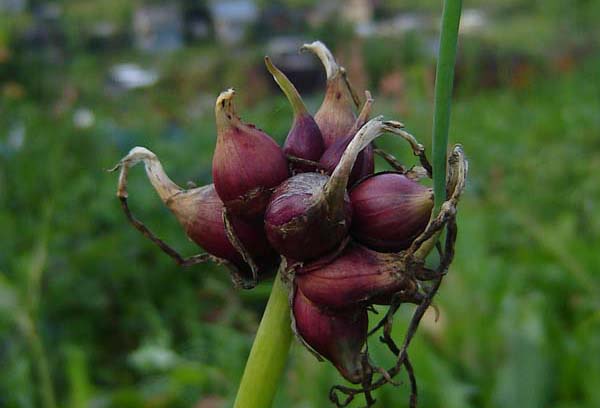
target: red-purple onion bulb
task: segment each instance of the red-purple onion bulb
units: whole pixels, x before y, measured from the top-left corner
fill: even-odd
[[[351,208],[348,196],[344,190],[339,203],[329,204],[325,197],[324,190],[327,183],[330,178],[318,173],[300,173],[283,182],[274,192],[265,214],[265,230],[270,243],[279,253],[293,260],[300,261],[314,259],[334,249],[348,234],[351,218]]]
[[[224,259],[232,263],[241,271],[250,276],[250,270],[241,255],[233,246],[227,237],[222,215],[224,206],[212,184],[206,186],[183,191],[169,198],[166,203],[184,228],[189,238],[211,255]],[[260,269],[267,268],[272,265],[276,255],[273,249],[268,242],[260,220],[248,220],[235,216],[229,216],[233,228],[238,238]]]
[[[370,93],[367,90],[365,104],[351,129],[345,137],[338,139],[326,149],[319,161],[320,164],[327,174],[332,174],[335,168],[341,159],[347,147],[353,139],[358,131],[367,121],[371,111],[373,100]],[[370,144],[359,153],[349,178],[348,185],[350,188],[357,181],[373,173],[374,171],[374,152],[371,144]]]
[[[217,100],[215,109],[217,130],[217,142],[213,159],[212,173],[216,191],[226,207],[232,214],[248,218],[257,217],[263,213],[273,189],[288,177],[288,164],[282,150],[272,138],[264,132],[253,125],[242,122],[235,112],[232,100],[235,92],[231,89],[220,94]]]
[[[432,190],[410,179],[403,174],[391,172],[387,172],[374,175],[362,181],[350,191],[350,197],[353,209],[353,222],[351,230],[351,234],[356,240],[373,249],[386,252],[396,252],[406,249],[412,242],[425,228],[430,218],[433,205],[433,195]]]
[[[188,190],[182,189],[169,178],[158,158],[154,153],[144,147],[134,147],[121,162],[123,166],[120,177],[119,188],[125,188],[128,169],[138,163],[143,162],[148,177],[158,195],[165,204],[173,213],[185,230],[187,236],[211,255],[228,261],[249,278],[251,274],[250,268],[228,239],[223,220],[223,213],[224,205],[218,196],[213,184]],[[262,226],[262,220],[256,221],[250,221],[234,216],[229,216],[234,231],[241,243],[260,269],[265,272],[273,266],[274,262],[278,257],[268,242]],[[120,194],[126,197],[126,190]]]
[[[380,117],[367,123],[350,143],[343,156],[330,177],[316,173],[302,173],[289,178],[275,190],[265,213],[265,228],[269,242],[281,254],[296,261],[307,261],[318,257],[336,248],[346,236],[349,228],[351,213],[348,206],[346,188],[351,171],[359,152],[381,134],[386,126]]]
[[[269,57],[265,57],[265,64],[277,83],[285,94],[293,108],[294,117],[292,125],[289,131],[282,151],[287,155],[315,162],[317,162],[323,153],[324,149],[324,144],[320,129],[314,119],[308,111],[298,91],[285,75],[276,67],[272,63]],[[307,164],[291,162],[292,170],[296,172],[316,171],[315,167]]]
[[[336,367],[342,376],[352,383],[360,383],[363,378],[362,361],[361,352],[367,340],[368,320],[367,312],[365,307],[360,307],[339,311],[327,310],[318,306],[306,298],[300,290],[296,290],[293,303],[293,314],[297,333],[309,347],[328,360]]]
[[[352,97],[343,76],[342,71],[328,48],[321,41],[316,41],[310,44],[305,44],[301,49],[311,51],[320,59],[325,68],[327,77],[326,90],[324,99],[314,118],[320,129],[323,137],[325,148],[329,147],[337,140],[345,137],[352,127],[355,121],[354,104]]]
[[[371,250],[361,245],[350,243],[339,256],[329,263],[321,264],[319,260],[304,265],[296,271],[295,280],[298,287],[309,300],[321,306],[338,309],[351,307],[361,303],[365,304],[370,303],[375,299],[381,299],[403,290],[411,292],[415,290],[414,281],[405,274],[405,266],[401,255],[393,253],[382,253]]]

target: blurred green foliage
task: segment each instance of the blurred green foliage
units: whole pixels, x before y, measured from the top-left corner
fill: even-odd
[[[292,113],[281,95],[267,95],[259,101],[242,101],[250,84],[243,68],[260,61],[261,49],[248,46],[236,60],[212,45],[186,49],[158,58],[124,50],[103,55],[72,50],[62,62],[45,66],[24,50],[12,49],[12,58],[0,65],[0,258],[0,407],[157,407],[228,406],[232,401],[270,287],[268,282],[246,293],[232,288],[225,269],[206,264],[183,271],[126,223],[115,197],[116,175],[105,172],[134,145],[144,145],[158,153],[171,177],[182,185],[190,179],[199,185],[210,183],[210,165],[215,139],[211,100],[219,89],[232,85],[239,89],[241,115],[283,141]],[[428,314],[411,348],[423,407],[600,407],[600,272],[600,220],[595,212],[600,207],[600,82],[600,55],[590,52],[565,69],[548,68],[542,52],[533,54],[533,73],[524,82],[512,83],[516,70],[509,64],[501,68],[507,79],[497,87],[482,89],[474,66],[485,48],[469,47],[464,38],[465,66],[453,108],[451,142],[464,144],[471,166],[468,190],[460,206],[457,257],[436,302],[441,314],[438,323]],[[420,53],[420,39],[415,36],[407,49],[396,43],[367,42],[363,45],[368,76],[374,90],[382,76],[402,67],[405,81],[400,109],[396,99],[376,98],[376,111],[402,120],[429,149],[431,125],[430,59]],[[341,381],[336,371],[295,344],[275,407],[328,407],[328,387]],[[131,172],[130,191],[132,210],[165,240],[188,255],[198,252],[157,198],[140,167]],[[600,14],[595,2],[577,1],[579,7],[545,6],[548,2],[503,2],[505,9],[525,10],[521,21],[542,21],[539,38],[525,38],[537,52],[540,38],[559,38],[550,15],[564,14],[573,36],[563,36],[576,44],[581,25]],[[154,87],[115,94],[104,87],[110,65],[131,58],[158,68],[162,78]],[[379,407],[406,406],[408,385],[383,387],[376,395]],[[414,160],[404,144],[387,135],[380,144],[408,163]],[[85,5],[66,1],[65,12],[70,22],[95,15]],[[390,354],[373,338],[370,345],[375,360],[383,366],[391,365]],[[73,119],[79,109],[88,109],[94,116],[90,127],[77,126]],[[400,339],[411,312],[408,307],[398,315],[394,334]],[[9,43],[13,24],[2,18],[0,47]],[[128,7],[106,7],[109,18],[127,19]],[[512,32],[506,29],[481,40],[483,45]],[[319,104],[321,95],[311,95],[306,102],[313,109]],[[507,54],[523,35],[514,33]],[[492,6],[494,1],[472,2]]]

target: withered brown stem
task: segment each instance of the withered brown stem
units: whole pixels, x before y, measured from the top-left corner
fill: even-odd
[[[418,392],[416,377],[414,373],[414,370],[407,351],[404,361],[404,365],[410,382],[411,392],[409,403],[410,408],[416,408],[417,404]],[[391,335],[393,324],[393,319],[386,319],[383,335],[380,339],[390,350],[394,355],[399,356],[400,350],[393,339]],[[388,382],[392,382],[392,378],[386,378]],[[387,374],[384,370],[384,379]]]
[[[444,201],[437,216],[431,220],[423,233],[414,240],[407,252],[417,259],[425,259],[437,241],[437,237],[447,221],[456,216],[456,207],[465,186],[468,169],[468,164],[461,146],[456,144],[449,159],[450,164],[449,169],[449,176],[447,186],[453,186],[453,191],[448,200]]]
[[[194,255],[186,258],[182,257],[178,252],[167,244],[161,239],[159,238],[132,214],[127,202],[127,197],[119,197],[121,206],[128,220],[134,227],[136,229],[153,242],[164,252],[172,258],[178,265],[186,267],[209,261],[221,263],[226,263],[226,261],[206,253]]]
[[[406,140],[410,145],[413,151],[413,154],[419,158],[421,164],[427,171],[429,177],[432,177],[432,167],[427,158],[426,155],[424,146],[417,141],[415,137],[404,129],[404,125],[400,122],[390,121],[386,122],[385,130],[398,135]]]
[[[346,69],[344,67],[340,67],[341,73],[344,81],[346,85],[354,103],[356,108],[359,109],[361,104],[360,98],[349,80]]]
[[[396,157],[388,153],[384,150],[380,148],[376,147],[375,143],[373,142],[374,149],[374,153],[378,155],[384,159],[393,169],[402,173],[406,173],[407,171],[406,167],[396,159]]]
[[[227,261],[205,253],[192,256],[185,258],[174,249],[157,236],[132,214],[128,204],[127,182],[129,169],[139,162],[144,162],[147,175],[158,194],[164,202],[183,190],[169,179],[155,154],[149,150],[142,147],[135,147],[113,168],[108,171],[113,171],[120,170],[117,192],[117,196],[127,219],[136,229],[153,242],[164,252],[172,258],[178,265],[185,266],[190,266],[209,261],[214,261],[220,263],[227,263]]]
[[[362,387],[368,387],[371,385],[373,377],[373,372],[372,367],[369,361],[368,354],[368,344],[367,349],[362,356],[363,378]],[[372,395],[371,391],[365,391],[364,395],[367,407],[374,405],[376,401]]]
[[[404,365],[408,375],[411,386],[411,393],[409,403],[409,408],[416,408],[418,404],[418,390],[416,378],[412,364],[410,361],[408,354],[407,353],[405,360]]]

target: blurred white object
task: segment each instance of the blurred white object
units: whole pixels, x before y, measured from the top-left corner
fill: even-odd
[[[125,89],[132,89],[148,87],[153,85],[157,82],[159,77],[156,71],[142,68],[136,64],[130,63],[124,63],[113,66],[110,71],[110,78],[113,83],[118,86]]]
[[[140,371],[144,372],[155,371],[165,371],[172,368],[180,362],[180,357],[171,349],[158,344],[148,344],[142,346],[130,354],[128,359],[130,364]]]
[[[92,111],[86,108],[79,108],[74,112],[73,116],[73,120],[74,126],[81,129],[85,129],[91,127],[95,122],[95,116]]]
[[[26,130],[25,126],[23,122],[19,122],[11,127],[8,133],[7,138],[6,145],[14,151],[18,151],[21,150],[24,144],[26,136]]]
[[[489,22],[485,14],[482,10],[474,9],[467,9],[463,11],[460,21],[460,33],[472,33],[481,31],[485,26]]]

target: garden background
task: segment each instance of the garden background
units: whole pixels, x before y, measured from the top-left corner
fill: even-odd
[[[233,289],[226,269],[208,264],[182,269],[126,223],[115,195],[117,176],[106,172],[133,146],[143,145],[157,153],[175,182],[209,184],[215,137],[213,103],[219,92],[231,86],[238,90],[240,115],[283,142],[292,119],[291,108],[263,67],[262,58],[267,53],[296,81],[312,112],[320,105],[325,75],[314,57],[296,54],[299,45],[319,38],[330,46],[358,89],[370,89],[375,98],[374,111],[402,121],[430,150],[434,69],[442,1],[203,1],[0,0],[0,407],[107,407],[230,407],[271,285],[266,281],[250,292]],[[592,0],[464,0],[449,141],[463,144],[470,162],[469,185],[460,206],[457,257],[435,301],[441,316],[427,315],[411,348],[422,407],[600,407],[600,216],[600,77],[600,3]],[[330,365],[320,363],[295,342],[275,407],[328,407],[328,388],[342,380]],[[198,253],[155,194],[140,167],[129,176],[132,210],[158,234],[185,254]],[[378,408],[407,405],[408,384],[377,391]],[[387,136],[379,144],[406,162],[414,161],[406,145]],[[374,338],[370,345],[376,360],[387,367],[390,358]],[[401,336],[410,315],[408,307],[397,316],[396,336]]]

